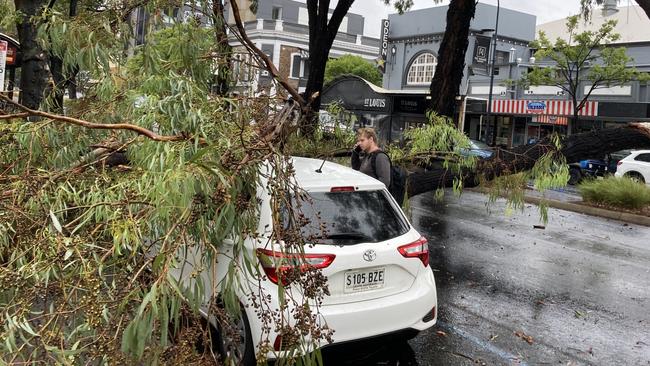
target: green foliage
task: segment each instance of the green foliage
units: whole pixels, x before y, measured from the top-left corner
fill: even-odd
[[[531,47],[537,49],[535,55],[540,63],[551,61],[548,65],[534,67],[520,82],[524,85],[550,85],[559,87],[563,90],[572,98],[577,98],[585,84],[589,87],[582,100],[577,99],[574,115],[578,113],[581,101],[588,100],[592,92],[599,88],[622,85],[636,79],[645,80],[647,75],[639,73],[635,68],[626,66],[634,60],[628,56],[624,47],[609,46],[621,38],[615,31],[616,21],[612,20],[606,22],[596,31],[587,31],[579,32],[579,16],[568,17],[566,25],[567,29],[565,38],[558,38],[554,41],[548,39],[544,32],[540,31],[538,39],[532,42]]]
[[[325,71],[325,77],[324,81],[326,85],[339,76],[349,74],[358,76],[376,85],[382,85],[382,76],[375,65],[359,56],[347,54],[335,59],[328,60]]]
[[[176,142],[157,142],[123,129],[88,129],[52,119],[39,122],[2,121],[0,168],[0,303],[4,315],[0,323],[0,363],[30,363],[45,360],[58,364],[135,364],[146,363],[195,364],[210,354],[197,354],[192,345],[202,340],[203,331],[197,319],[199,309],[217,309],[216,298],[208,295],[216,290],[228,312],[239,315],[240,308],[235,294],[250,290],[248,282],[235,280],[242,272],[254,283],[259,280],[257,261],[243,252],[245,238],[257,235],[258,223],[257,186],[261,184],[260,163],[269,160],[282,181],[289,181],[291,169],[283,159],[276,159],[277,147],[255,141],[260,132],[250,122],[255,117],[260,125],[269,118],[269,101],[239,101],[210,94],[214,61],[210,49],[213,39],[210,31],[193,23],[177,24],[153,34],[127,63],[122,36],[130,34],[112,19],[113,9],[95,15],[83,14],[71,21],[53,11],[49,22],[40,28],[40,42],[62,58],[67,67],[78,65],[92,80],[85,98],[68,104],[67,116],[108,125],[126,122],[161,135],[182,137]],[[293,315],[267,308],[260,312],[271,329],[286,327]],[[186,274],[193,282],[178,281],[174,275],[184,263],[183,254],[202,252],[197,265]],[[129,166],[110,167],[103,164],[111,159],[97,151],[104,149],[126,152]],[[289,350],[317,341],[328,334],[302,329]],[[217,266],[217,256],[226,253],[238,260],[229,269]],[[231,273],[224,282],[216,284],[216,271]],[[277,187],[278,200],[287,192],[285,185]],[[223,320],[223,311],[211,310],[218,321]],[[310,289],[316,302],[322,293]],[[299,301],[285,295],[286,301]],[[314,323],[307,319],[301,325]]]
[[[592,203],[601,204],[630,209],[638,209],[650,205],[650,189],[644,184],[629,178],[624,178],[608,177],[604,179],[597,179],[587,180],[579,185],[579,191],[584,201]]]
[[[180,23],[156,32],[149,37],[146,44],[138,48],[135,55],[128,60],[127,71],[131,76],[128,80],[132,82],[128,89],[137,87],[140,83],[145,82],[149,83],[147,93],[154,93],[160,85],[154,80],[145,80],[161,74],[174,73],[179,77],[186,78],[197,84],[204,91],[208,91],[208,84],[214,76],[214,65],[209,54],[216,43],[212,29],[203,27],[194,20],[187,23]]]

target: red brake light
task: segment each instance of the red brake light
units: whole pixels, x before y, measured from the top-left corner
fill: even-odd
[[[398,248],[399,253],[406,258],[418,258],[421,260],[425,267],[427,267],[429,263],[429,251],[427,239],[422,236],[416,241],[399,247]]]
[[[620,166],[623,162],[624,161],[620,160],[617,162],[617,166]]]
[[[348,192],[355,191],[355,187],[353,186],[343,186],[339,187],[332,187],[330,191],[331,192]]]
[[[278,335],[275,340],[274,343],[274,350],[276,351],[280,351],[282,346],[282,335]]]
[[[265,273],[271,282],[277,285],[281,279],[284,286],[289,286],[291,279],[282,278],[284,272],[297,269],[301,271],[304,271],[310,268],[317,269],[327,268],[334,260],[336,256],[332,254],[285,254],[278,251],[263,249],[257,249],[257,253],[260,258],[260,262]],[[280,264],[279,268],[277,264]]]

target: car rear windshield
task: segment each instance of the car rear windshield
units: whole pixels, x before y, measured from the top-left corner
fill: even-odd
[[[404,234],[409,231],[409,226],[401,213],[397,211],[387,196],[388,192],[381,190],[369,191],[325,192],[311,192],[297,204],[294,200],[295,213],[302,219],[293,222],[300,222],[302,235],[305,240],[312,243],[340,245],[349,245],[372,242],[381,242]],[[286,228],[291,227],[291,223],[284,209],[283,220]]]

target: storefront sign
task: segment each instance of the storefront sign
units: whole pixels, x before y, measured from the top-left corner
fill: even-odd
[[[394,102],[396,112],[421,114],[425,113],[426,109],[426,103],[425,95],[416,97],[412,96],[399,96],[395,97]]]
[[[570,116],[573,115],[573,102],[566,100],[546,100],[542,101],[536,100],[507,100],[499,99],[492,101],[491,111],[496,114],[519,114],[523,115],[530,114],[543,114],[561,116],[566,115]],[[595,101],[586,101],[578,113],[581,116],[598,116],[598,108],[599,102]]]
[[[382,98],[364,98],[364,102],[363,105],[364,107],[375,108],[385,108],[386,104],[386,99]]]
[[[546,108],[546,104],[544,102],[534,101],[530,101],[532,102],[527,102],[526,107],[527,105],[527,113],[538,114],[536,113],[542,114],[545,112]]]
[[[383,19],[381,22],[381,31],[380,35],[381,37],[381,41],[379,57],[377,60],[377,64],[379,71],[383,74],[385,71],[385,66],[387,58],[388,50],[388,40],[390,21],[387,19]]]
[[[8,42],[0,40],[0,91],[4,91],[5,71],[5,63],[7,54],[8,46]]]
[[[475,44],[473,58],[473,69],[475,72],[479,70],[486,74],[488,73],[488,61],[490,45],[490,38],[483,36],[475,36]]]

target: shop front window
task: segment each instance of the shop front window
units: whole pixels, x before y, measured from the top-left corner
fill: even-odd
[[[512,121],[511,117],[498,117],[497,131],[496,140],[496,146],[508,147],[510,146],[510,142],[512,130]]]

